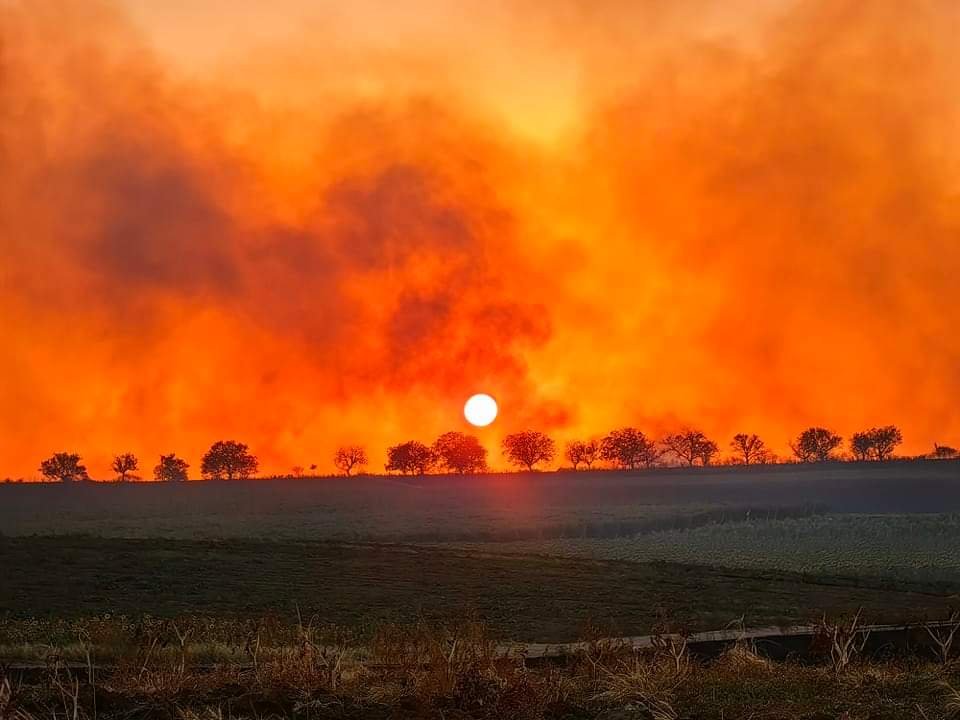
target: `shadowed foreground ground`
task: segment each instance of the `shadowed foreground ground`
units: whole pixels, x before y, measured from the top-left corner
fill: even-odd
[[[822,613],[843,614],[862,606],[866,620],[880,622],[942,617],[957,600],[960,588],[903,583],[893,585],[775,573],[659,564],[501,556],[432,548],[292,542],[237,541],[127,540],[61,536],[28,538],[0,538],[0,563],[5,581],[0,584],[0,614],[16,617],[42,616],[75,617],[104,613],[168,616],[206,614],[254,617],[273,612],[292,618],[297,607],[327,623],[356,627],[386,620],[461,619],[467,614],[480,616],[500,638],[533,641],[575,640],[589,624],[617,634],[640,634],[650,631],[665,615],[692,630],[720,628],[743,614],[747,625],[757,626],[817,620]]]

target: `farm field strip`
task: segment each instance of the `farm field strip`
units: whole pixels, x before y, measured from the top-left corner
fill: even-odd
[[[934,581],[941,580],[960,581],[960,514],[875,515],[829,514],[798,518],[760,519],[707,524],[692,528],[639,533],[629,537],[607,538],[561,538],[545,541],[457,544],[464,548],[564,557],[643,562],[668,562],[791,571],[816,574],[886,577],[905,580]]]

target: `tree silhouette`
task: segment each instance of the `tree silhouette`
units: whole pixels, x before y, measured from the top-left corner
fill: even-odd
[[[680,433],[666,436],[663,440],[664,445],[680,459],[684,460],[690,467],[699,459],[704,466],[709,464],[714,455],[718,452],[718,446],[701,432],[693,430],[687,430]]]
[[[46,460],[42,461],[39,469],[42,475],[47,479],[66,483],[90,480],[86,467],[80,462],[81,458],[79,454],[63,452],[58,452]]]
[[[292,477],[299,479],[304,477],[304,471],[305,473],[304,466],[296,465],[291,468]]]
[[[114,458],[111,468],[117,475],[117,480],[121,482],[125,482],[129,479],[140,479],[132,473],[138,469],[138,460],[134,454],[130,453],[124,453]]]
[[[511,463],[519,467],[526,467],[528,471],[533,471],[535,464],[542,462],[549,462],[554,458],[556,450],[554,441],[542,432],[534,431],[526,431],[507,435],[502,441],[503,453]]]
[[[870,431],[858,432],[853,434],[850,439],[850,449],[857,461],[865,461],[870,459],[874,449],[874,440]]]
[[[154,476],[155,480],[165,482],[180,482],[187,481],[187,471],[189,464],[184,460],[172,453],[167,455],[161,455],[158,463],[154,468]]]
[[[599,443],[595,440],[585,441],[575,440],[567,443],[565,453],[566,458],[572,463],[574,470],[578,469],[579,464],[583,464],[589,469],[598,457],[599,453]]]
[[[452,431],[443,434],[434,443],[433,450],[439,462],[447,471],[462,474],[477,473],[486,469],[486,461],[487,451],[480,443],[476,437],[459,432]]]
[[[366,453],[364,448],[360,446],[345,446],[338,448],[334,456],[334,464],[337,469],[347,476],[350,476],[354,468],[359,468],[365,466],[368,461]]]
[[[408,441],[387,449],[388,461],[384,468],[389,472],[396,471],[405,474],[411,474],[424,475],[434,467],[437,461],[436,455],[432,449],[426,445],[417,441]]]
[[[768,453],[764,441],[755,434],[738,433],[733,438],[730,445],[739,459],[746,465],[762,463],[768,459]]]
[[[206,479],[221,480],[247,479],[257,472],[259,466],[257,458],[249,452],[246,444],[233,441],[218,441],[212,445],[201,461],[201,473]]]
[[[879,461],[884,461],[890,458],[894,450],[902,441],[902,432],[895,426],[889,425],[881,427],[877,427],[861,432],[856,433],[851,437],[850,444],[851,450],[857,460],[864,460],[875,459]]]
[[[904,441],[900,429],[893,425],[888,425],[877,428],[874,428],[869,431],[873,441],[873,449],[876,459],[881,462],[890,459],[896,447]]]
[[[659,459],[660,453],[655,443],[647,439],[643,432],[635,428],[625,427],[613,431],[601,440],[599,452],[601,459],[611,463],[620,468],[635,469],[642,465],[650,467]]]
[[[812,427],[803,431],[794,442],[789,444],[795,456],[802,462],[823,462],[831,459],[832,453],[842,442],[842,437],[825,428],[819,427]]]

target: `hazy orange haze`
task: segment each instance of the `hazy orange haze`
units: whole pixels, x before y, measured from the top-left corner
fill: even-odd
[[[507,431],[538,427],[562,440],[632,423],[653,434],[693,424],[725,443],[737,431],[759,432],[778,451],[806,424],[824,424],[844,434],[875,424],[900,423],[907,453],[960,442],[960,333],[960,112],[960,7],[953,1],[838,0],[748,3],[588,0],[465,2],[256,3],[64,0],[0,0],[0,418],[0,475],[35,476],[40,459],[59,449],[81,452],[94,476],[106,478],[113,453],[134,451],[148,472],[160,452],[176,452],[192,462],[217,438],[247,441],[269,473],[313,463],[328,471],[333,448],[344,442],[364,443],[380,469],[387,444],[462,428],[461,403],[474,391],[488,391],[500,400],[501,418],[479,434],[499,467],[499,438]]]

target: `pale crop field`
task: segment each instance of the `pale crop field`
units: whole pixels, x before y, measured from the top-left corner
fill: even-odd
[[[630,537],[608,538],[560,538],[547,541],[508,542],[494,545],[498,552],[530,553],[555,556],[643,562],[661,561],[701,565],[800,572],[821,576],[827,575],[890,578],[925,581],[960,581],[960,514],[903,514],[899,515],[831,514],[795,518],[757,519],[703,525],[695,528],[638,533]],[[493,544],[485,544],[479,547],[494,548]]]

